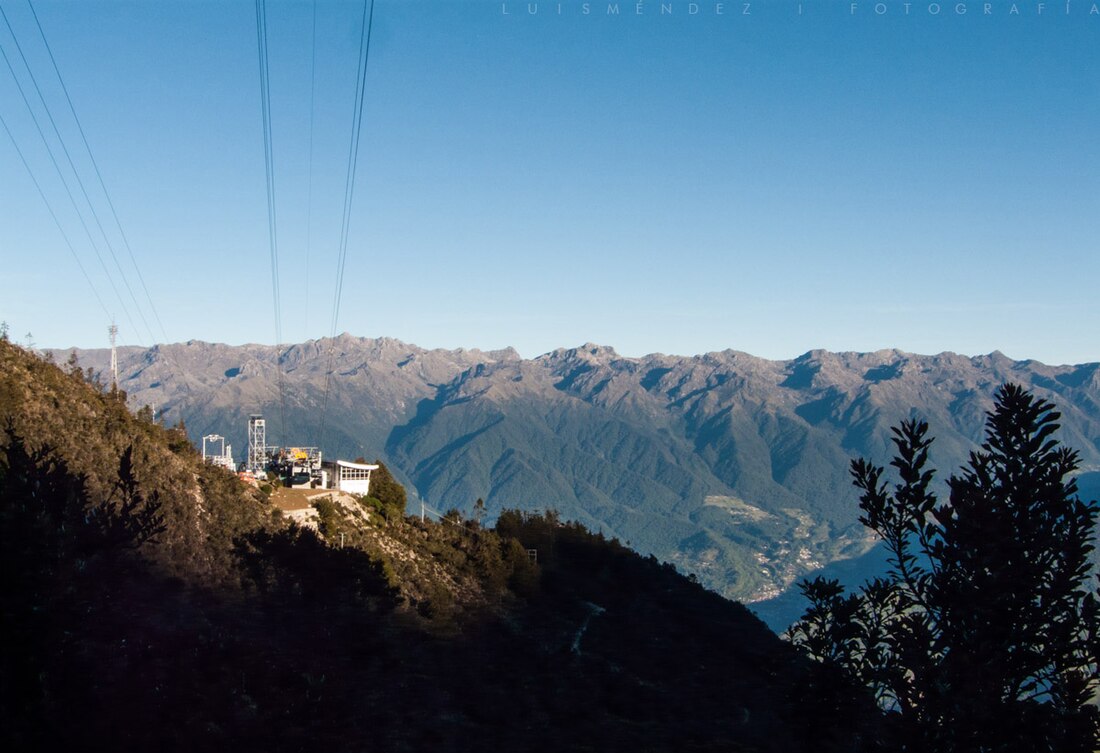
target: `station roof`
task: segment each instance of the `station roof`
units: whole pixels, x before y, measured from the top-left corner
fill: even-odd
[[[361,470],[377,470],[380,466],[376,464],[367,464],[355,463],[341,460],[337,460],[336,463],[339,466]]]

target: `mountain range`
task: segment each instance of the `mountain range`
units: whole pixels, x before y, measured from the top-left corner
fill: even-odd
[[[0,338],[0,565],[5,640],[0,646],[0,742],[5,750],[85,750],[92,739],[126,751],[256,750],[330,753],[513,750],[542,752],[609,750],[766,753],[894,750],[871,694],[777,637],[744,607],[707,590],[667,565],[549,513],[501,512],[492,528],[450,515],[440,522],[404,515],[404,493],[390,478],[369,501],[342,494],[315,493],[304,510],[268,485],[257,488],[203,459],[180,429],[154,424],[148,411],[130,412],[115,390],[87,381],[83,368],[60,368]]]
[[[150,404],[167,424],[183,420],[194,442],[211,432],[227,437],[238,460],[246,453],[247,415],[260,412],[266,417],[268,444],[320,445],[328,457],[382,459],[411,490],[410,512],[422,501],[435,510],[454,508],[468,515],[481,497],[491,517],[506,508],[549,509],[676,566],[727,597],[759,602],[782,595],[798,578],[821,567],[868,554],[875,543],[858,522],[857,497],[849,482],[848,463],[859,455],[885,465],[891,456],[890,426],[913,415],[927,420],[936,439],[931,455],[941,484],[982,440],[984,417],[998,384],[1013,381],[1056,403],[1063,413],[1060,438],[1082,455],[1083,486],[1093,490],[1100,468],[1100,363],[1060,366],[1011,359],[998,352],[974,357],[953,354],[917,355],[892,349],[860,354],[813,350],[791,360],[767,360],[732,350],[687,357],[657,354],[634,358],[591,343],[526,359],[510,349],[496,351],[425,349],[390,338],[370,339],[344,335],[283,347],[195,342],[119,350],[119,387],[128,392],[131,408]],[[79,364],[106,373],[108,350],[77,350]],[[871,551],[868,561],[880,568],[882,558]]]

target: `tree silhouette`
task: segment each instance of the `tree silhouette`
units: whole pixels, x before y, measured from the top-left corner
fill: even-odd
[[[909,419],[893,430],[897,454],[891,464],[901,477],[891,492],[882,478],[884,470],[860,459],[850,466],[855,485],[860,491],[861,522],[880,535],[891,555],[889,576],[865,585],[858,594],[846,595],[837,582],[817,578],[801,585],[812,606],[788,635],[814,659],[837,665],[872,692],[890,715],[898,749],[938,751],[1093,751],[1100,742],[1100,713],[1089,701],[1097,687],[1100,608],[1096,593],[1088,588],[1098,503],[1079,500],[1075,480],[1066,477],[1078,468],[1078,454],[1053,439],[1060,415],[1053,406],[1011,383],[999,388],[994,409],[987,414],[986,440],[958,475],[949,478],[950,503],[940,505],[931,489],[933,471],[926,468],[931,440],[926,422]]]
[[[68,677],[74,670],[66,652],[78,653],[85,627],[106,609],[107,600],[97,600],[119,582],[123,558],[165,530],[157,495],[144,495],[134,477],[133,446],[125,448],[119,459],[118,478],[104,498],[90,497],[85,476],[74,472],[51,445],[30,446],[10,418],[0,431],[0,573],[0,618],[9,650],[0,651],[0,727],[3,739],[16,742],[15,749],[42,749],[49,746],[40,737],[49,726],[47,719],[62,703],[57,696],[70,687]]]

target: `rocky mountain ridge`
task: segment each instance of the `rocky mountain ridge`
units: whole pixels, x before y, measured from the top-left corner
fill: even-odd
[[[373,498],[312,498],[313,530],[291,522],[291,490],[254,487],[202,459],[180,429],[156,425],[146,409],[131,414],[118,391],[88,382],[82,368],[59,367],[0,338],[0,593],[7,641],[0,645],[0,741],[7,750],[81,750],[92,740],[110,740],[112,748],[141,751],[237,750],[355,752],[522,750],[527,751],[877,751],[881,719],[869,694],[846,683],[832,668],[807,660],[749,613],[658,561],[555,516],[503,511],[492,528],[451,515],[439,522],[405,514],[404,495],[392,479],[377,478]]]
[[[212,432],[228,436],[238,458],[244,454],[247,414],[261,411],[267,419],[269,443],[318,444],[327,373],[332,372],[322,445],[330,456],[381,458],[430,506],[468,511],[480,496],[491,514],[507,507],[551,509],[675,564],[727,596],[757,601],[776,596],[806,572],[831,562],[865,553],[872,544],[861,527],[846,468],[851,457],[866,456],[884,464],[890,455],[889,427],[914,414],[928,419],[934,436],[933,459],[945,479],[980,439],[994,388],[1012,380],[1055,402],[1063,412],[1062,440],[1081,451],[1086,471],[1100,470],[1100,363],[1053,367],[1034,361],[1014,361],[1000,353],[971,357],[948,353],[926,356],[891,350],[862,353],[809,352],[787,361],[773,361],[730,350],[689,357],[658,354],[629,358],[592,343],[523,360],[515,351],[428,350],[387,338],[344,336],[289,346],[229,346],[195,342],[120,351],[120,384],[135,405],[154,404],[169,424],[183,418],[193,439]],[[109,355],[103,351],[77,351],[80,362],[103,371]],[[279,368],[282,372],[287,429],[282,429]]]

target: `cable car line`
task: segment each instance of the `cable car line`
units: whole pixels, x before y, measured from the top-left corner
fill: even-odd
[[[364,107],[366,79],[374,11],[374,0],[370,0],[369,16],[365,0],[361,24],[360,59],[357,74],[357,81],[346,177],[335,290],[331,323],[329,354],[318,434],[319,447],[324,445],[327,409],[331,389],[335,349],[335,339],[342,296],[342,290],[347,254],[347,246],[359,150],[362,119]]]
[[[276,200],[270,101],[270,80],[265,0],[256,0],[257,44],[260,74],[261,104],[263,125],[270,259],[276,334],[276,367],[280,405],[281,433],[284,440],[286,429],[286,392],[282,364],[281,348],[282,342],[281,311],[277,233]]]
[[[312,7],[310,103],[309,152],[308,184],[307,195],[307,223],[305,265],[305,309],[304,324],[307,337],[309,332],[309,318],[310,308],[309,304],[310,284],[309,274],[312,239],[312,204],[314,157],[314,139],[316,72],[316,31],[317,1],[313,0]]]

